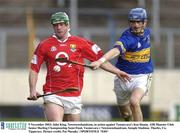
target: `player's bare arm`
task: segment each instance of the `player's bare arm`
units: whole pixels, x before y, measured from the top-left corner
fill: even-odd
[[[106,53],[103,57],[96,61],[91,63],[90,65],[92,66],[94,70],[99,68],[102,64],[109,60],[110,60],[114,58],[120,54],[120,50],[119,52],[118,48],[114,48],[112,49]]]
[[[38,99],[37,96],[38,95],[40,94],[36,91],[36,85],[38,77],[38,73],[32,70],[30,70],[29,75],[29,89],[30,95],[28,96],[34,100],[37,100]]]
[[[119,69],[118,69],[109,62],[108,61],[104,63],[101,65],[102,66],[100,67],[106,71],[111,72],[109,73],[115,74],[121,79],[126,82],[131,80],[130,76],[128,75],[130,74],[125,73],[127,72],[122,71]]]

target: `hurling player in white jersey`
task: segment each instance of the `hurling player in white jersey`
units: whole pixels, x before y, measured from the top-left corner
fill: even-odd
[[[112,49],[106,53],[103,57],[96,61],[91,63],[91,66],[93,66],[95,70],[105,62],[113,58],[118,56],[118,61],[117,59],[116,67],[128,73],[131,77],[131,81],[129,82],[124,82],[120,79],[117,77],[115,77],[114,84],[114,90],[115,92],[120,113],[125,120],[130,121],[128,120],[139,121],[143,121],[143,115],[141,110],[140,103],[142,99],[147,92],[150,86],[152,77],[153,67],[151,58],[150,45],[150,32],[148,28],[146,28],[147,20],[147,14],[145,9],[141,8],[134,8],[130,10],[128,17],[129,25],[130,27],[123,32],[121,36],[115,44],[113,49]]]

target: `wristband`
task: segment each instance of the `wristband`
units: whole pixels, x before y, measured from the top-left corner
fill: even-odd
[[[103,57],[99,59],[102,63],[106,62],[106,58],[104,57]]]

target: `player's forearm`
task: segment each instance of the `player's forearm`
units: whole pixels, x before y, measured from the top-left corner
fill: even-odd
[[[101,67],[102,69],[109,72],[113,74],[117,74],[118,69],[109,62],[108,61],[104,63],[101,65]]]
[[[102,60],[102,62],[108,61],[114,58],[120,54],[120,50],[119,52],[118,48],[114,48],[112,49],[105,54],[100,60]]]
[[[32,70],[30,70],[29,75],[29,87],[30,91],[29,89],[30,93],[36,90],[36,85],[38,77],[38,73]]]
[[[117,75],[115,76],[119,76],[117,77],[121,79],[125,82],[132,80],[131,79],[130,75],[129,74],[125,72],[120,70],[114,66],[109,62],[105,62],[105,63],[101,65],[101,68],[111,73]]]

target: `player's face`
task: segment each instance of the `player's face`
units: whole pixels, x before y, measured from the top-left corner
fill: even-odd
[[[138,34],[142,34],[144,31],[145,25],[146,27],[146,22],[138,21],[130,21],[129,23],[131,28],[133,31],[133,33]]]
[[[53,25],[54,31],[56,35],[58,38],[64,40],[62,39],[66,39],[68,34],[67,34],[69,30],[69,25],[67,25],[64,23],[58,23]]]

